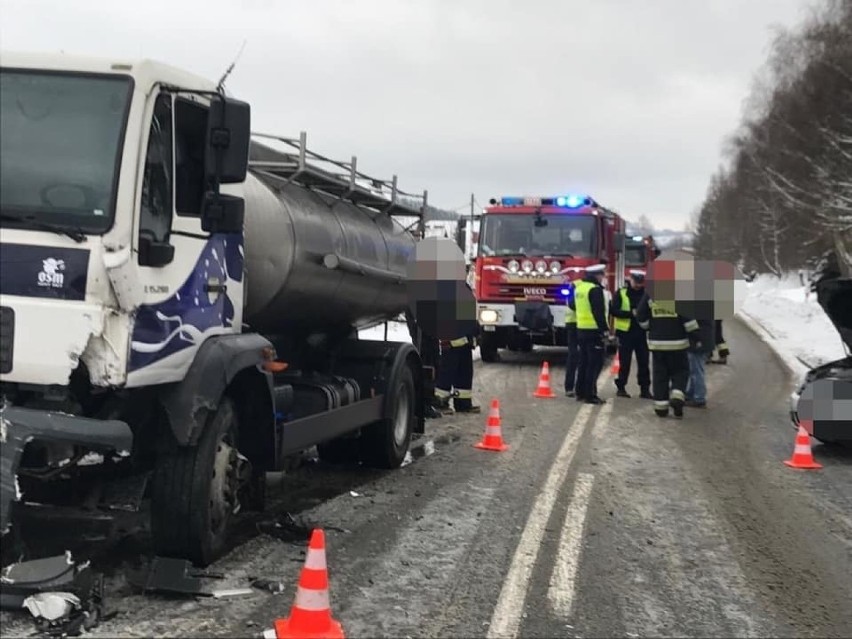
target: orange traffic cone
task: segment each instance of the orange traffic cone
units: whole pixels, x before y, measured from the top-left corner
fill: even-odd
[[[620,359],[618,353],[616,353],[611,369],[611,374],[616,377],[620,371]]]
[[[263,636],[276,639],[345,639],[341,625],[331,617],[324,533],[322,529],[313,529],[306,558],[300,577],[296,597],[289,618],[276,620],[274,624],[274,635],[268,630]]]
[[[822,469],[822,466],[814,460],[811,449],[810,436],[804,426],[800,425],[795,442],[794,452],[790,460],[785,460],[784,463],[791,468],[802,469]]]
[[[499,399],[493,399],[487,420],[485,434],[481,442],[474,445],[474,447],[484,450],[499,452],[504,452],[510,448],[503,442],[501,430],[501,419],[499,409]]]
[[[533,396],[537,398],[553,398],[557,397],[553,391],[550,384],[549,367],[548,362],[544,362],[540,373],[538,386]]]

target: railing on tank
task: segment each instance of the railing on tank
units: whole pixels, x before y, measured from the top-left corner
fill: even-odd
[[[295,183],[391,216],[416,216],[421,229],[428,202],[428,191],[423,191],[422,196],[399,190],[396,175],[390,180],[377,179],[358,171],[356,155],[348,162],[334,160],[307,149],[307,132],[301,132],[299,139],[253,132],[252,137],[279,143],[284,150],[258,142],[252,144],[249,165],[253,172],[288,183]]]

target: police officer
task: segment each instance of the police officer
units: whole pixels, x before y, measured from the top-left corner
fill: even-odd
[[[645,331],[635,319],[637,309],[644,295],[645,273],[640,270],[630,270],[630,285],[619,290],[611,301],[610,312],[614,318],[614,325],[618,339],[619,374],[615,381],[618,397],[631,398],[625,389],[630,373],[633,353],[635,352],[637,363],[637,379],[640,389],[640,398],[651,399],[650,384],[649,353]]]
[[[453,408],[456,413],[480,413],[480,407],[472,404],[473,362],[472,355],[475,339],[475,335],[468,335],[453,339],[440,341],[441,349],[440,361],[435,391],[435,396],[439,409],[445,412],[451,412],[449,402],[453,399]]]
[[[566,341],[568,349],[566,365],[566,371],[564,384],[565,396],[574,398],[577,375],[579,354],[577,336],[577,321],[576,312],[570,305],[566,305]],[[570,284],[571,295],[573,295],[574,287],[579,280]]]
[[[682,418],[685,399],[685,393],[689,378],[689,365],[687,352],[691,348],[701,348],[698,333],[699,326],[696,320],[683,317],[676,312],[673,302],[663,304],[653,300],[646,294],[641,301],[637,310],[636,319],[640,326],[648,331],[648,344],[653,360],[653,393],[655,413],[661,417],[667,417],[670,405],[676,418]]]
[[[598,396],[596,384],[604,362],[604,341],[609,329],[607,322],[605,298],[602,283],[605,277],[606,264],[598,264],[586,268],[584,278],[575,283],[573,300],[569,301],[569,307],[576,312],[579,355],[578,368],[575,392],[577,400],[592,404],[602,404],[606,402]]]

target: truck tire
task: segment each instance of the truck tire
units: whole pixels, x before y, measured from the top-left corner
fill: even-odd
[[[496,335],[485,333],[480,337],[480,355],[483,362],[487,363],[491,363],[499,361],[498,349],[496,343]]]
[[[237,440],[238,424],[235,410],[231,399],[222,398],[217,410],[209,415],[197,445],[177,448],[159,458],[153,474],[151,488],[151,531],[155,550],[160,555],[187,559],[198,565],[207,566],[226,550],[229,535],[243,504],[244,488],[251,483],[251,470],[248,462],[239,453],[234,444]]]
[[[364,463],[372,467],[390,469],[399,467],[405,459],[416,422],[416,392],[413,372],[409,366],[404,366],[386,390],[391,399],[387,417],[365,428],[362,433],[361,452]]]

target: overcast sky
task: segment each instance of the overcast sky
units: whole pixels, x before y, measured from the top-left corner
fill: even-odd
[[[448,209],[465,205],[472,191],[481,205],[499,195],[553,195],[565,192],[585,192],[634,220],[644,213],[659,227],[682,228],[702,199],[710,176],[719,162],[724,138],[736,128],[752,77],[766,57],[774,25],[792,26],[805,16],[806,0],[163,0],[0,0],[0,47],[7,49],[93,54],[118,59],[151,57],[217,80],[246,40],[246,48],[227,86],[233,94],[252,103],[254,130],[293,136],[306,129],[311,148],[344,160],[357,154],[360,169],[383,178],[398,173],[402,189],[416,191],[429,188],[431,202]]]

